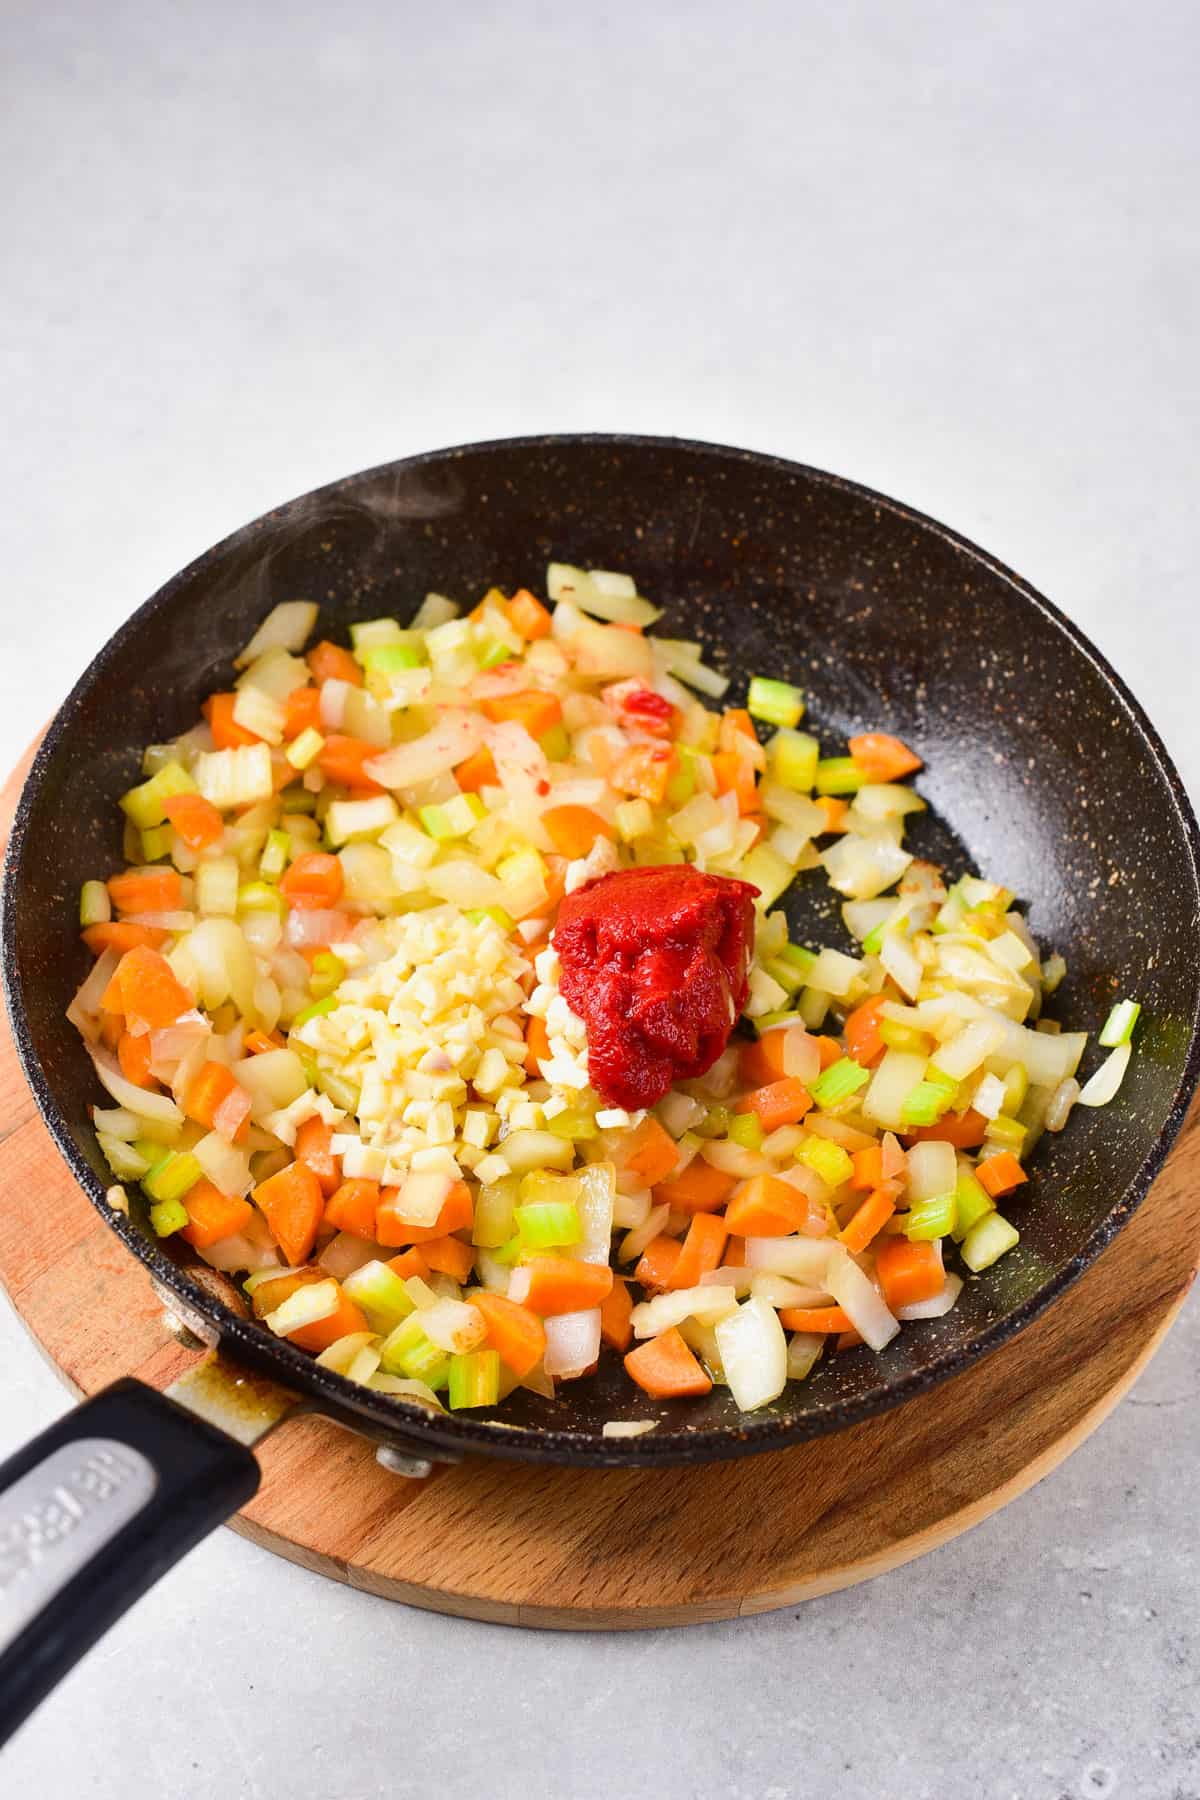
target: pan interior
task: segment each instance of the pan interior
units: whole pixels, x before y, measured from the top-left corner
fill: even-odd
[[[322,636],[343,637],[348,623],[390,612],[406,620],[429,589],[471,602],[490,584],[542,590],[549,558],[628,570],[667,613],[658,630],[702,641],[711,660],[733,676],[732,703],[755,672],[794,681],[809,697],[808,723],[835,754],[857,728],[895,731],[926,759],[917,786],[932,806],[907,841],[955,874],[973,868],[1016,889],[1038,943],[1065,955],[1070,972],[1050,1010],[1065,1023],[1094,1031],[1120,993],[1144,1002],[1138,1049],[1118,1105],[1072,1116],[1068,1130],[1039,1146],[1032,1183],[1011,1209],[1022,1244],[967,1291],[947,1319],[910,1326],[880,1359],[863,1349],[840,1355],[747,1422],[719,1388],[705,1401],[672,1408],[648,1402],[614,1361],[552,1402],[516,1395],[499,1414],[508,1425],[569,1434],[556,1453],[598,1451],[603,1420],[659,1416],[654,1436],[603,1449],[611,1460],[725,1452],[750,1438],[768,1443],[833,1427],[947,1371],[1019,1323],[1107,1239],[1144,1190],[1150,1166],[1190,1092],[1200,964],[1194,825],[1158,742],[1098,656],[1020,582],[933,524],[860,489],[792,464],[668,440],[580,438],[480,445],[369,471],[280,509],[213,549],[146,604],[88,670],[55,723],[17,819],[5,892],[5,960],[20,1046],[58,1140],[97,1201],[109,1180],[86,1114],[97,1088],[65,1009],[87,963],[72,939],[79,884],[121,861],[115,797],[137,777],[141,747],[187,728],[205,694],[228,683],[230,660],[273,603],[303,596],[320,602]],[[831,895],[818,876],[803,879],[787,906],[798,941],[850,948]],[[285,1364],[289,1380],[346,1400],[345,1387],[247,1326],[233,1331],[253,1357]],[[474,1421],[456,1432],[501,1450],[537,1447]],[[169,1272],[161,1247],[143,1239],[134,1248]]]

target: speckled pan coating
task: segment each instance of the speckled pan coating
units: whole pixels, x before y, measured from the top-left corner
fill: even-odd
[[[4,977],[21,1058],[48,1126],[89,1196],[133,1252],[215,1328],[232,1354],[308,1393],[321,1407],[421,1438],[433,1452],[468,1448],[546,1461],[618,1464],[703,1460],[779,1447],[886,1409],[961,1368],[1019,1330],[1098,1254],[1144,1196],[1178,1129],[1200,1072],[1200,887],[1197,828],[1179,779],[1146,716],[1098,652],[1049,603],[979,549],[904,506],[822,472],[747,452],[669,439],[585,436],[512,440],[440,451],[359,474],[277,509],[210,550],[145,603],[100,653],[55,718],[21,797],[2,894]],[[735,674],[734,701],[753,671],[796,681],[810,697],[810,720],[832,751],[857,727],[892,729],[918,750],[928,766],[918,785],[933,807],[911,840],[958,872],[970,866],[997,875],[1018,889],[1037,939],[1066,953],[1071,971],[1055,1009],[1070,1024],[1095,1029],[1120,991],[1144,1001],[1138,1052],[1117,1106],[1073,1116],[1068,1131],[1039,1148],[1034,1180],[1009,1207],[1022,1232],[1021,1247],[968,1289],[948,1319],[909,1327],[881,1359],[862,1349],[839,1356],[764,1412],[743,1420],[720,1389],[703,1403],[652,1404],[612,1364],[553,1403],[515,1396],[496,1422],[469,1415],[439,1420],[349,1385],[227,1308],[137,1226],[105,1207],[106,1172],[87,1119],[97,1085],[64,1009],[87,964],[73,937],[79,883],[118,864],[117,794],[136,778],[141,747],[190,725],[202,696],[227,682],[231,658],[272,603],[297,596],[319,600],[326,633],[385,611],[407,617],[431,587],[472,601],[492,581],[541,589],[548,557],[630,570],[668,613],[661,630],[702,639],[713,660]],[[815,878],[789,904],[795,930],[812,941],[846,943],[837,916]],[[658,1431],[635,1440],[603,1440],[603,1420],[655,1415]]]

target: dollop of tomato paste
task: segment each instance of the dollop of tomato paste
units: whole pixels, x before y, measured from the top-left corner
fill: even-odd
[[[597,1092],[612,1104],[631,1111],[654,1105],[676,1081],[702,1076],[720,1056],[747,997],[754,928],[753,901],[759,890],[744,882],[676,865],[622,870],[593,879],[564,898],[559,909],[553,942],[561,963],[560,992],[587,1027],[590,1080]]]

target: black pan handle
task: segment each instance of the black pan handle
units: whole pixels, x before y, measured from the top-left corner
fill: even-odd
[[[0,1744],[9,1737],[52,1688],[122,1614],[184,1554],[256,1493],[261,1474],[251,1451],[153,1389],[133,1379],[122,1379],[86,1402],[0,1466]]]

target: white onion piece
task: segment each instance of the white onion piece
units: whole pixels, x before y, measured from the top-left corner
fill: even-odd
[[[632,1192],[618,1191],[613,1202],[613,1228],[632,1232],[644,1225],[653,1206],[651,1191],[643,1187]]]
[[[119,955],[114,950],[106,950],[96,961],[73,998],[66,1015],[90,1044],[99,1038],[98,1016],[101,1009],[100,1001],[120,961]]]
[[[1078,1093],[1078,1104],[1090,1107],[1098,1107],[1106,1104],[1114,1098],[1122,1083],[1132,1054],[1132,1043],[1126,1042],[1113,1050]]]
[[[798,1282],[819,1287],[824,1291],[831,1257],[831,1245],[821,1240],[798,1236],[778,1238],[746,1238],[745,1243],[745,1266],[753,1272],[770,1272]]]
[[[806,1134],[822,1137],[839,1145],[851,1153],[872,1146],[876,1141],[873,1136],[847,1124],[839,1119],[827,1114],[811,1114],[803,1121]]]
[[[826,1289],[792,1281],[786,1277],[767,1271],[751,1272],[750,1292],[753,1296],[765,1299],[773,1308],[790,1307],[819,1307],[828,1304],[828,1294]]]
[[[634,1335],[639,1339],[655,1337],[691,1317],[710,1324],[735,1309],[737,1302],[732,1288],[723,1284],[709,1284],[688,1289],[670,1291],[634,1306],[630,1316]]]
[[[311,909],[293,908],[288,915],[285,927],[285,940],[289,948],[297,950],[305,946],[325,946],[340,936],[347,936],[355,923],[351,915],[341,910]]]
[[[789,1380],[801,1380],[805,1378],[820,1357],[826,1341],[825,1335],[797,1332],[789,1339],[787,1357],[787,1371]]]
[[[956,1153],[953,1145],[941,1140],[922,1140],[911,1146],[907,1153],[908,1191],[911,1202],[918,1203],[954,1192],[958,1174]]]
[[[453,1177],[438,1171],[414,1171],[407,1175],[393,1204],[393,1210],[404,1223],[423,1228],[434,1225],[453,1186]]]
[[[646,1419],[625,1421],[621,1420],[606,1420],[602,1427],[602,1437],[612,1439],[634,1438],[656,1429],[657,1421]]]
[[[196,924],[195,912],[184,910],[155,912],[135,913],[123,915],[124,922],[170,933],[188,931]]]
[[[980,1019],[968,1023],[948,1041],[941,1045],[935,1059],[937,1069],[955,1081],[961,1081],[974,1072],[991,1055],[999,1049],[1005,1038],[1004,1027],[993,1019]]]
[[[270,650],[282,650],[290,653],[301,651],[314,627],[318,616],[318,605],[307,600],[278,603],[265,618],[249,642],[236,658],[234,666],[240,669],[246,667]]]
[[[260,1272],[269,1277],[283,1273],[281,1256],[275,1245],[264,1217],[256,1212],[244,1232],[221,1239],[197,1253],[210,1266],[225,1273]]]
[[[829,1291],[850,1320],[853,1327],[870,1347],[877,1352],[882,1351],[899,1330],[899,1324],[872,1283],[854,1261],[844,1253],[835,1253],[830,1259],[825,1278]]]
[[[611,1163],[596,1163],[583,1166],[577,1172],[578,1194],[576,1205],[581,1227],[581,1237],[573,1247],[573,1253],[579,1260],[606,1266],[610,1259],[615,1200],[615,1169]]]
[[[909,998],[915,998],[919,990],[922,976],[922,965],[908,941],[899,929],[891,929],[884,932],[879,955],[884,969]]]
[[[321,727],[326,731],[339,732],[343,725],[347,700],[353,685],[343,680],[332,678],[324,681],[319,688],[319,714]]]
[[[705,1141],[701,1154],[705,1161],[723,1173],[747,1179],[759,1174],[774,1173],[774,1165],[769,1158],[729,1140],[714,1140]]]
[[[181,1124],[183,1115],[170,1097],[140,1088],[125,1078],[116,1060],[106,1048],[98,1044],[88,1046],[97,1074],[102,1084],[118,1105],[141,1118]]]
[[[774,1309],[765,1299],[753,1297],[716,1323],[715,1334],[725,1377],[735,1402],[742,1411],[750,1411],[767,1404],[781,1394],[787,1382],[787,1339]]]
[[[465,1353],[477,1347],[487,1335],[487,1326],[482,1314],[477,1308],[455,1299],[442,1297],[421,1312],[421,1326],[430,1341],[448,1353]]]
[[[651,1207],[642,1224],[629,1231],[620,1244],[618,1257],[621,1262],[629,1262],[639,1257],[648,1244],[666,1226],[671,1210],[666,1203]]]
[[[955,1306],[963,1286],[962,1278],[953,1273],[946,1273],[943,1289],[931,1298],[898,1308],[896,1316],[903,1322],[942,1317]]]
[[[1044,1120],[1045,1128],[1052,1132],[1059,1132],[1064,1128],[1071,1111],[1078,1100],[1081,1091],[1079,1083],[1073,1078],[1067,1078],[1054,1091],[1048,1104]]]
[[[599,1307],[551,1316],[545,1319],[546,1347],[544,1358],[544,1371],[549,1378],[572,1379],[582,1375],[593,1367],[599,1358],[601,1337],[601,1313]]]
[[[168,1080],[172,1071],[211,1035],[211,1026],[205,1015],[194,1008],[180,1015],[171,1025],[150,1031],[150,1071],[160,1080]]]
[[[487,721],[480,713],[463,709],[447,710],[429,733],[420,738],[394,746],[363,764],[366,774],[382,786],[390,788],[406,788],[429,780],[452,769],[478,749],[487,731]]]
[[[727,1287],[739,1298],[749,1294],[756,1276],[755,1272],[745,1267],[722,1267],[701,1273],[699,1280],[699,1286]]]
[[[330,1316],[336,1312],[340,1303],[340,1292],[336,1281],[330,1280],[307,1284],[295,1290],[273,1311],[266,1315],[265,1323],[276,1335],[284,1336]]]
[[[782,1058],[785,1075],[796,1079],[807,1085],[817,1079],[821,1069],[820,1050],[817,1038],[800,1026],[792,1026],[785,1029],[782,1051]]]
[[[229,1143],[217,1130],[205,1134],[191,1149],[204,1174],[222,1193],[244,1198],[254,1185],[248,1155],[244,1150]]]
[[[199,1003],[210,1012],[231,998],[242,1016],[256,1022],[254,991],[258,976],[255,958],[238,926],[231,918],[215,917],[204,920],[180,942],[179,952],[195,970],[199,981]]]

